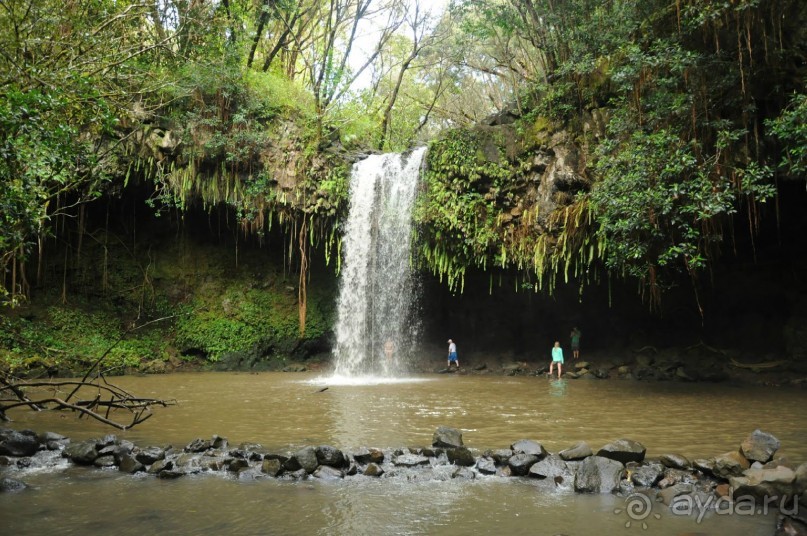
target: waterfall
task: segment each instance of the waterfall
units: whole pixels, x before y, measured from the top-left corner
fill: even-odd
[[[350,206],[342,243],[344,256],[337,309],[335,360],[335,375],[348,377],[375,375],[393,376],[404,371],[417,337],[417,324],[413,317],[415,285],[410,263],[412,224],[412,212],[420,170],[425,148],[420,148],[408,155],[388,154],[370,156],[354,165],[350,181]]]

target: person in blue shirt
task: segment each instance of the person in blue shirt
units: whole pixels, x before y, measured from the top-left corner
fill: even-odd
[[[448,345],[449,343],[448,352],[448,361],[447,366],[450,368],[452,362],[456,364],[457,368],[459,368],[459,361],[458,361],[456,345],[452,340],[453,339],[448,339]]]
[[[553,371],[555,363],[558,369],[557,376],[560,380],[562,373],[562,364],[564,363],[563,352],[559,341],[556,341],[552,350],[552,361],[550,367],[549,375],[551,378]]]

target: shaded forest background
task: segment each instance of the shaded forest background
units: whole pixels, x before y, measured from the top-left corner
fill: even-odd
[[[807,228],[805,178],[807,167],[807,6],[798,0],[672,1],[508,0],[455,2],[442,6],[416,0],[159,0],[141,2],[0,0],[0,302],[0,356],[7,372],[78,369],[111,347],[109,371],[160,371],[199,362],[238,368],[274,368],[329,355],[350,165],[373,151],[403,151],[425,143],[429,149],[417,210],[416,265],[422,274],[423,353],[442,357],[442,341],[450,335],[471,353],[540,360],[541,350],[579,324],[589,345],[619,355],[644,346],[705,347],[748,360],[807,358]]]

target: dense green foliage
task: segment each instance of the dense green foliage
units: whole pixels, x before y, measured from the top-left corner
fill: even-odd
[[[807,170],[807,5],[798,0],[643,0],[455,0],[443,14],[416,0],[302,0],[294,2],[259,0],[137,2],[104,0],[0,0],[0,302],[20,306],[42,287],[41,297],[63,306],[76,296],[127,297],[113,316],[145,322],[165,314],[175,315],[175,343],[215,360],[226,353],[289,345],[296,324],[299,343],[326,335],[330,321],[320,303],[307,308],[310,256],[324,254],[339,269],[339,223],[345,214],[351,162],[372,150],[399,150],[430,142],[424,188],[417,207],[419,264],[461,290],[467,268],[518,271],[517,288],[552,289],[558,281],[577,280],[583,286],[606,274],[638,280],[653,302],[683,273],[697,280],[737,228],[755,230],[778,177],[802,181]],[[182,242],[184,216],[201,208],[235,244],[237,268],[239,241],[282,234],[282,258],[293,292],[244,287],[238,276],[216,290],[218,298],[194,296],[186,302],[159,300],[152,279],[152,252],[139,241],[142,214],[159,215]],[[96,323],[92,310],[75,321],[105,336],[89,353],[126,330]],[[5,348],[34,348],[21,318]],[[138,206],[125,214],[110,213],[111,200],[138,199]],[[117,254],[137,269],[113,273]],[[238,307],[222,308],[221,296]]]

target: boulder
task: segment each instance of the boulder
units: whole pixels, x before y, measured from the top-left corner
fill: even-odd
[[[150,474],[158,474],[163,471],[171,471],[174,467],[174,463],[170,460],[162,459],[155,462],[149,467],[147,472]]]
[[[739,451],[730,451],[714,458],[713,472],[714,476],[728,480],[731,476],[741,476],[744,471],[750,468],[750,463]]]
[[[493,458],[487,456],[483,456],[478,459],[476,465],[477,470],[481,473],[491,475],[496,474],[497,470],[495,462]]]
[[[780,514],[777,519],[775,536],[807,536],[807,520],[794,516]]]
[[[695,459],[692,463],[693,467],[699,471],[706,475],[713,475],[714,473],[715,459]]]
[[[594,454],[593,453],[589,445],[585,441],[581,441],[566,449],[560,452],[559,455],[564,461],[581,460]]]
[[[602,447],[597,453],[598,456],[614,460],[625,464],[629,462],[642,462],[646,452],[646,448],[640,443],[636,441],[628,439],[619,439]]]
[[[665,505],[670,506],[675,500],[679,496],[691,494],[694,489],[691,484],[679,483],[662,490],[658,494],[658,496]]]
[[[228,471],[237,473],[244,469],[248,468],[249,464],[247,460],[242,458],[232,458],[227,464],[227,469]]]
[[[27,486],[26,484],[18,480],[10,478],[0,478],[0,493],[7,492],[18,492],[24,490]]]
[[[99,456],[93,461],[93,465],[97,467],[115,467],[115,457],[111,454],[107,454],[109,455]]]
[[[524,454],[537,456],[539,459],[545,457],[548,453],[541,443],[531,440],[520,440],[510,446],[515,454]]]
[[[520,476],[526,476],[532,466],[540,460],[539,456],[532,454],[522,453],[518,453],[508,459],[507,464],[510,468],[513,475]]]
[[[495,449],[493,450],[489,450],[485,452],[485,456],[492,458],[496,463],[504,464],[515,453],[510,449]]]
[[[393,460],[393,464],[397,466],[410,467],[425,465],[429,465],[429,458],[424,456],[409,453],[405,453],[395,457]]]
[[[337,468],[342,468],[347,466],[347,460],[342,451],[334,447],[325,445],[327,446],[318,446],[316,449],[316,457],[319,464]]]
[[[757,429],[744,439],[740,447],[740,451],[747,460],[754,461],[758,461],[764,464],[771,460],[780,446],[780,441],[772,435]]]
[[[196,438],[183,448],[186,452],[190,452],[197,453],[206,451],[212,447],[211,441],[200,438]]]
[[[119,471],[126,473],[132,474],[138,472],[144,471],[145,469],[144,465],[138,461],[136,459],[131,453],[126,453],[121,455],[118,461],[118,467]]]
[[[456,447],[463,447],[462,434],[458,429],[443,426],[439,426],[434,432],[433,437],[432,446],[437,447],[451,448]]]
[[[794,485],[796,489],[797,494],[801,495],[807,491],[807,463],[802,463],[795,471],[795,478]]]
[[[466,466],[458,466],[451,474],[451,479],[463,479],[470,480],[475,479],[476,475],[473,470]]]
[[[783,466],[770,469],[750,469],[744,472],[743,476],[729,478],[729,482],[733,491],[733,498],[737,500],[746,496],[763,501],[769,497],[792,497],[797,495],[796,474],[793,470]]]
[[[147,466],[165,458],[166,449],[152,446],[133,451],[137,461]]]
[[[659,488],[664,489],[680,483],[694,483],[698,480],[693,474],[687,471],[679,469],[667,468],[664,472],[662,479],[657,484]]]
[[[528,476],[541,479],[549,478],[552,479],[558,478],[571,480],[572,474],[565,461],[558,456],[552,455],[548,456],[534,464],[529,469]]]
[[[361,464],[375,463],[378,464],[383,462],[385,457],[383,452],[381,450],[373,448],[369,449],[365,448],[361,448],[351,453],[355,461]]]
[[[309,474],[313,473],[316,469],[318,465],[318,461],[315,447],[306,446],[295,453],[291,458],[295,459],[300,468],[304,469]]]
[[[91,465],[99,455],[96,446],[96,440],[89,440],[78,443],[72,443],[65,448],[63,455],[75,463],[81,465]]]
[[[345,477],[344,476],[343,472],[339,469],[331,466],[325,465],[321,465],[313,472],[312,476],[319,479],[326,480],[339,480]]]
[[[658,460],[666,467],[675,469],[686,470],[691,467],[691,463],[686,457],[679,454],[664,454]]]
[[[619,487],[620,482],[625,469],[623,464],[619,461],[597,455],[585,458],[578,466],[575,474],[574,485],[575,491],[579,492],[596,493],[610,493]]]
[[[282,471],[282,463],[280,459],[272,458],[264,458],[261,468],[262,472],[270,476],[275,477]]]
[[[371,461],[368,465],[363,474],[366,476],[379,477],[384,474],[383,468],[379,465]]]
[[[629,476],[631,480],[635,485],[648,488],[654,486],[662,477],[664,468],[661,464],[651,463],[639,467],[634,470],[629,472]]]
[[[459,448],[449,448],[446,452],[448,460],[451,463],[460,466],[472,466],[476,463],[474,457],[470,450],[464,447]]]
[[[25,457],[34,455],[39,449],[40,442],[36,433],[29,430],[17,431],[9,429],[0,429],[0,455],[19,457]]]

